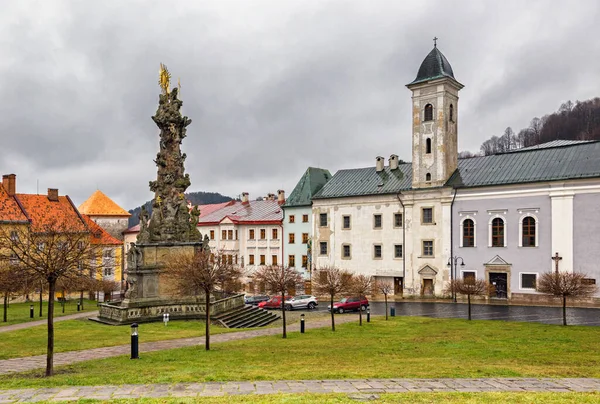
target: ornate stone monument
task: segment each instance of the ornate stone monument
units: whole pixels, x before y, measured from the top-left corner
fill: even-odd
[[[191,120],[180,112],[182,101],[178,99],[179,88],[170,89],[170,74],[165,66],[161,63],[159,75],[159,83],[161,90],[158,109],[152,118],[160,130],[160,148],[155,161],[157,168],[157,179],[149,184],[150,190],[154,192],[152,216],[143,207],[140,216],[140,232],[137,238],[137,243],[131,243],[127,255],[127,289],[124,300],[119,304],[100,304],[99,321],[120,324],[145,321],[162,321],[162,313],[170,313],[170,318],[185,317],[203,317],[205,312],[204,304],[191,297],[182,297],[174,298],[161,293],[160,273],[170,253],[182,250],[208,248],[208,237],[202,238],[197,226],[200,211],[195,207],[190,211],[184,194],[191,182],[184,169],[185,153],[181,153],[180,145],[186,136],[186,127],[191,124]],[[212,314],[243,305],[243,295],[212,306]]]

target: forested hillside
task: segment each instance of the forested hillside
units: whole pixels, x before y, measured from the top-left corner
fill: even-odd
[[[213,192],[193,192],[185,194],[186,199],[190,201],[193,205],[197,205],[219,203],[226,202],[232,200],[232,198]],[[141,206],[136,208],[128,211],[132,214],[129,220],[129,227],[139,224],[139,214],[141,210]],[[150,215],[152,211],[151,201],[149,201],[144,204]]]
[[[532,119],[529,126],[515,133],[511,127],[507,127],[501,136],[493,136],[482,144],[480,150],[481,154],[486,155],[505,152],[523,147],[533,146],[555,140],[600,140],[600,98],[595,98],[590,100],[574,103],[570,101],[563,103],[557,111],[540,118],[536,117]],[[459,157],[466,158],[474,155],[468,152],[461,152]]]

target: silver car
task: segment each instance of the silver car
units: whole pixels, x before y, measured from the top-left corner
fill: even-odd
[[[299,308],[315,309],[318,304],[316,297],[311,295],[299,295],[285,301],[285,306],[284,306],[286,310],[301,309]]]

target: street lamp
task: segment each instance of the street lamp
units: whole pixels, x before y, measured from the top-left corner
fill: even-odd
[[[464,268],[465,264],[463,258],[458,256],[453,256],[455,257],[450,257],[448,261],[447,266],[450,267],[452,278],[455,282],[456,278],[456,269],[460,259],[460,266]],[[453,284],[452,290],[452,294],[453,302],[455,303],[457,302],[455,289]]]

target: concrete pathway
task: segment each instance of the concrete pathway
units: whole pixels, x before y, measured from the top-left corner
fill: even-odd
[[[7,326],[0,326],[0,333],[13,331],[47,324],[47,319],[42,319],[44,320],[40,320],[22,323],[15,324]],[[88,311],[69,315],[56,317],[54,318],[54,322],[64,321],[89,317],[94,317],[96,311]]]
[[[369,396],[380,393],[432,392],[600,392],[600,379],[569,378],[565,379],[536,378],[479,378],[477,379],[369,379],[347,380],[308,380],[286,381],[249,381],[193,383],[105,386],[73,386],[50,388],[0,390],[0,403],[47,401],[70,401],[82,399],[108,400],[113,399],[137,399],[147,397],[157,398],[164,397],[198,397],[232,395],[253,395],[287,393],[347,393],[350,397],[364,395]]]
[[[63,352],[54,354],[54,367],[90,360],[101,359],[123,355],[130,355],[130,345],[121,345],[117,346],[97,348],[87,350]],[[46,355],[33,356],[0,360],[0,374],[13,373],[45,368],[46,364]],[[204,345],[205,337],[198,337],[139,343],[139,351],[141,356],[148,352],[172,349],[191,346]],[[253,330],[211,335],[211,344],[251,338],[261,336],[282,334],[281,326],[272,328],[262,328]],[[330,317],[318,320],[306,321],[306,330],[330,326]],[[336,316],[336,324],[341,324],[358,320],[358,316]],[[287,327],[288,332],[299,331],[300,325],[296,323]],[[143,332],[139,337],[143,342]]]

